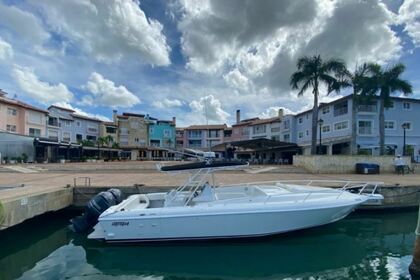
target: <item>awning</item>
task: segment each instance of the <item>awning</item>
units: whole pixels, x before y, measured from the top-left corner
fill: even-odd
[[[240,141],[236,141],[225,143],[219,144],[212,147],[212,150],[216,151],[223,149],[225,150],[230,147],[236,148],[238,153],[240,149],[242,153],[243,152],[250,152],[271,151],[292,152],[296,152],[300,151],[300,147],[294,143],[278,141],[264,138],[260,138],[258,139],[244,140]]]

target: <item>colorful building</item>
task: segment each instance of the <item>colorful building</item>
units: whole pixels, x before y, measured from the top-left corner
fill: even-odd
[[[184,129],[184,148],[192,149],[196,149],[206,151],[210,150],[214,146],[223,143],[224,141],[225,132],[228,128],[226,124],[217,124],[215,125],[193,125],[188,127]]]
[[[149,123],[149,146],[154,147],[166,148],[170,149],[174,149],[176,141],[175,118],[171,121],[163,120],[156,120],[149,117],[150,122]]]
[[[47,111],[33,106],[17,100],[6,97],[7,93],[0,90],[0,129],[7,132],[14,133],[36,137],[41,137],[46,135],[46,129]]]

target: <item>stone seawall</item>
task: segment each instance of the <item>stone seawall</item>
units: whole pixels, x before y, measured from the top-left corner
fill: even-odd
[[[317,173],[344,174],[355,173],[355,167],[356,163],[372,163],[379,164],[381,173],[391,173],[395,172],[394,161],[394,156],[364,156],[358,155],[354,156],[344,155],[315,155],[311,156],[299,155],[295,155],[293,158],[293,165],[297,167],[303,168],[311,173]],[[410,163],[410,157],[404,157],[406,163]]]

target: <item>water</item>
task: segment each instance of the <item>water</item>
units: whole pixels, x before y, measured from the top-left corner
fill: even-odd
[[[11,230],[0,233],[0,279],[149,279],[324,279],[409,279],[408,268],[414,243],[414,231],[417,219],[417,211],[392,213],[368,213],[353,214],[347,218],[334,224],[265,239],[222,242],[200,242],[152,245],[108,245],[73,234],[66,227],[69,216],[69,212],[63,212],[59,215],[48,215],[28,222]]]

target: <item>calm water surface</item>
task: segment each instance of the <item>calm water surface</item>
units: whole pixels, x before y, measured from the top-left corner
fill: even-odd
[[[408,269],[414,242],[414,233],[417,217],[417,211],[392,213],[369,213],[353,214],[344,220],[330,225],[264,239],[227,242],[200,242],[152,245],[108,245],[88,240],[83,236],[78,236],[69,231],[66,226],[71,213],[65,212],[55,216],[49,215],[33,220],[13,229],[0,233],[0,279],[149,279],[322,279],[409,279]]]

